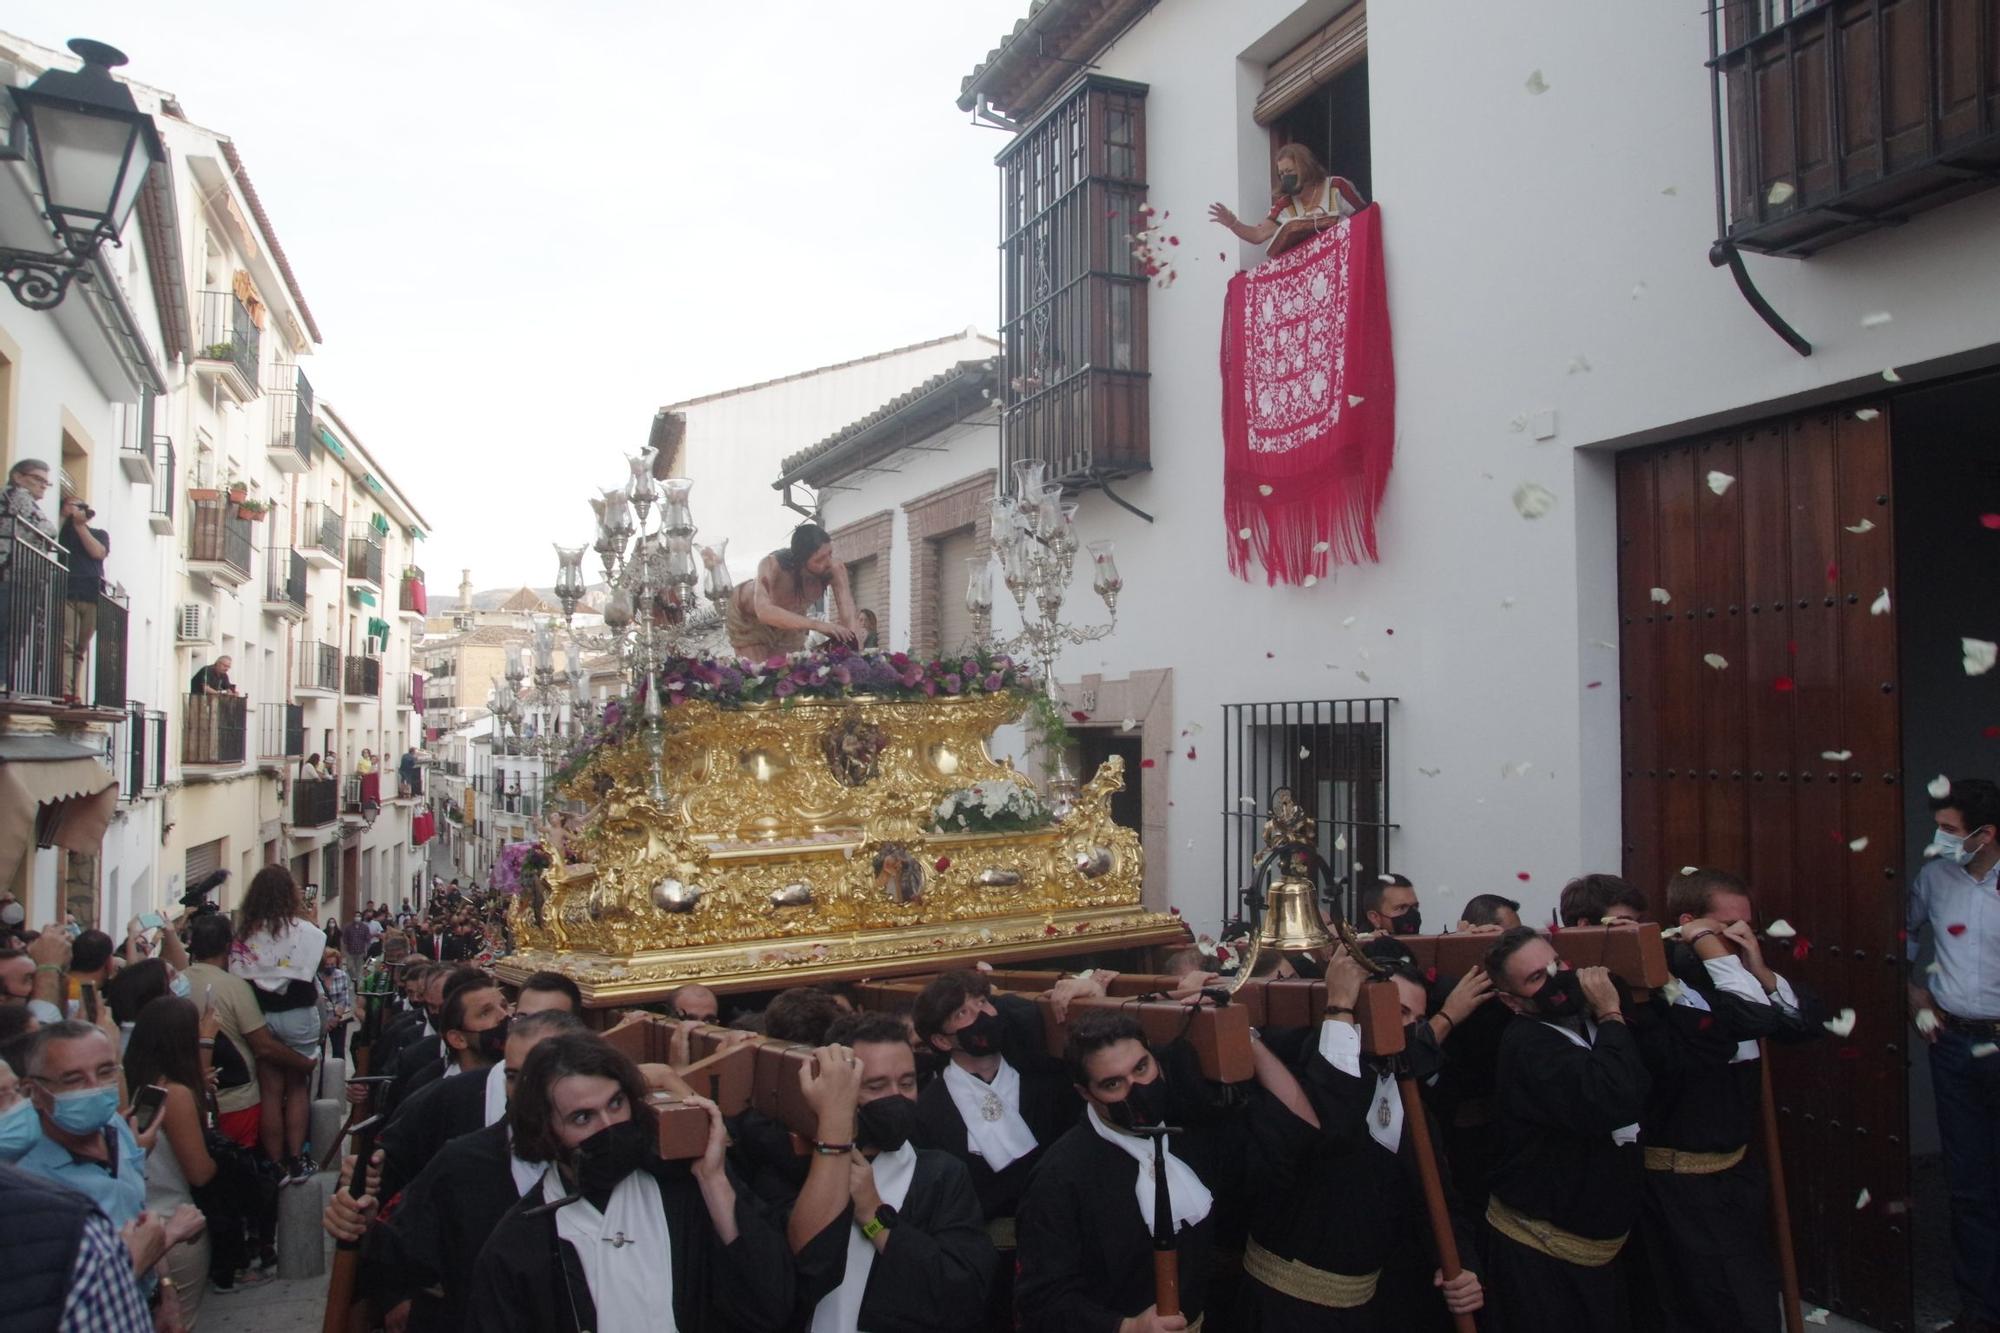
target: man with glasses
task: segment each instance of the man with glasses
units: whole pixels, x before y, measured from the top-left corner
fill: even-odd
[[[41,459],[23,458],[11,467],[4,490],[0,490],[0,651],[5,657],[0,663],[0,685],[9,693],[50,693],[55,687],[53,658],[39,659],[34,644],[51,622],[57,591],[53,583],[43,588],[33,587],[31,571],[13,568],[14,553],[24,542],[51,558],[57,531],[40,507],[51,482],[50,466]],[[40,537],[23,534],[24,526]]]
[[[145,1224],[145,1152],[119,1112],[120,1066],[115,1045],[101,1029],[80,1021],[65,1021],[43,1027],[32,1038],[25,1057],[31,1099],[40,1118],[41,1139],[18,1162],[21,1169],[87,1196],[124,1236],[143,1287],[152,1288],[151,1273],[170,1248],[198,1236],[206,1223],[196,1207],[182,1204],[160,1227]]]

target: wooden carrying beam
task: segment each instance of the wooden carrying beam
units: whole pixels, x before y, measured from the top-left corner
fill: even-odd
[[[1642,997],[1671,979],[1657,923],[1612,927],[1567,927],[1546,936],[1561,959],[1573,967],[1604,966]],[[1461,976],[1481,963],[1497,937],[1491,934],[1453,934],[1405,937],[1398,941],[1410,947],[1419,967],[1436,969],[1441,976]]]
[[[731,1030],[705,1025],[690,1029],[687,1048],[694,1061],[676,1071],[696,1092],[714,1099],[726,1117],[754,1108],[786,1128],[798,1139],[809,1142],[816,1136],[816,1117],[803,1095],[799,1071],[812,1065],[812,1050],[764,1037],[726,1042]],[[648,1101],[659,1117],[659,1154],[667,1160],[686,1160],[700,1155],[707,1143],[707,1113],[667,1092],[657,1092]],[[675,1023],[651,1014],[603,1033],[607,1041],[640,1064],[670,1064]]]

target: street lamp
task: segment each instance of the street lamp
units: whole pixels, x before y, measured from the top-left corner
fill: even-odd
[[[58,253],[0,247],[0,278],[22,304],[41,311],[60,305],[72,280],[88,280],[87,267],[105,241],[116,245],[152,166],[165,158],[153,119],[141,112],[128,88],[109,73],[128,59],[113,47],[85,39],[73,39],[67,45],[84,63],[80,71],[47,70],[30,87],[9,89],[13,104],[15,156],[28,159],[43,205],[42,212],[61,248]]]

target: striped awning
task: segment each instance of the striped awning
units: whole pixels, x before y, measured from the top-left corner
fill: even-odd
[[[337,458],[345,459],[346,455],[343,447],[331,433],[328,429],[322,426],[319,430],[319,436],[322,444]]]
[[[350,595],[360,604],[370,606],[378,605],[373,593],[357,588],[349,588]]]
[[[14,736],[0,739],[0,883],[12,882],[21,864],[36,845],[58,846],[77,852],[97,852],[117,804],[118,778],[88,748],[51,736]]]

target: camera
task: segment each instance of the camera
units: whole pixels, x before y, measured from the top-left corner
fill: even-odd
[[[220,909],[209,898],[229,877],[229,871],[219,869],[203,877],[185,892],[180,901],[182,906],[190,909],[197,915],[215,913]]]
[[[87,521],[96,519],[96,511],[84,501],[76,497],[71,497],[68,503],[80,510]]]

